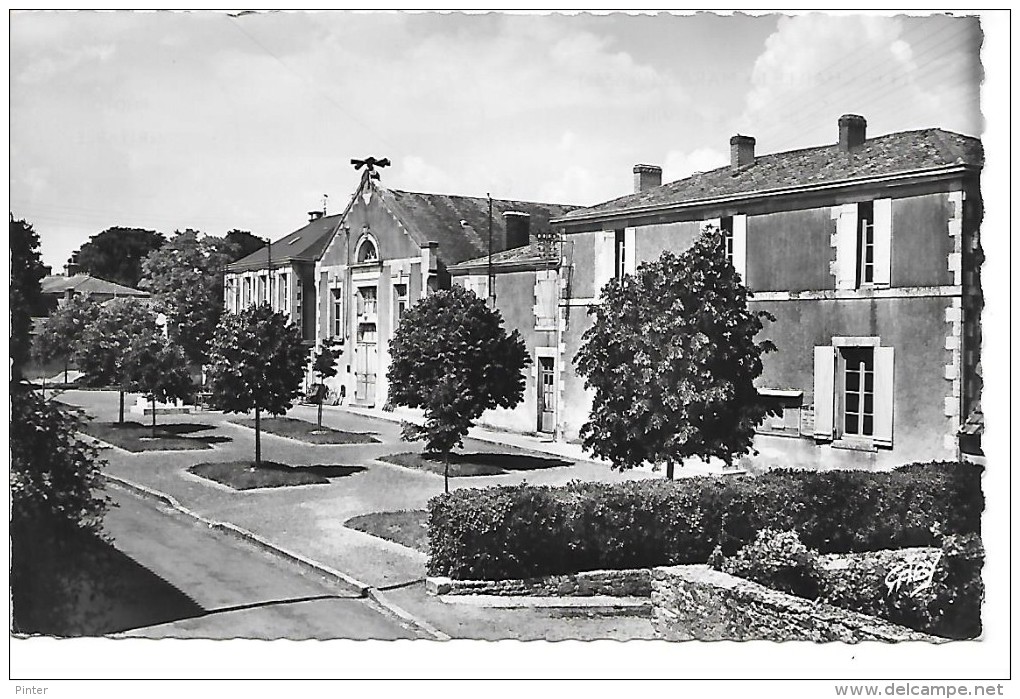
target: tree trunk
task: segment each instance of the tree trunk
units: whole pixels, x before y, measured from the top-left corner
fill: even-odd
[[[322,429],[322,407],[323,401],[321,397],[318,403],[317,429],[320,430]]]
[[[255,409],[255,465],[259,466],[261,462],[260,428],[260,410],[258,406]]]
[[[66,358],[64,361],[64,384],[66,385],[68,382],[68,362]]]
[[[119,392],[119,418],[118,422],[120,426],[124,424],[124,409],[125,393],[122,389]]]
[[[666,473],[667,479],[671,481],[674,480],[674,462],[671,460],[667,460],[667,464]]]
[[[152,416],[152,437],[155,438],[156,436],[156,400],[154,394],[151,398]]]
[[[446,452],[444,462],[444,491],[447,495],[449,492],[449,474],[450,456],[449,452]]]

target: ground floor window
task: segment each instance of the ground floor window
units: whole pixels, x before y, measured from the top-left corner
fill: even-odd
[[[831,346],[814,347],[814,437],[819,440],[882,446],[892,446],[894,401],[893,348],[881,346],[879,338],[845,338],[835,337]]]

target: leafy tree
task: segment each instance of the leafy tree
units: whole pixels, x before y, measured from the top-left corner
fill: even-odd
[[[486,410],[497,407],[512,408],[523,400],[524,384],[523,370],[530,362],[526,347],[517,329],[507,335],[498,311],[490,310],[482,299],[463,287],[456,287],[430,294],[404,313],[390,345],[391,363],[387,373],[390,403],[425,410],[425,426],[404,423],[404,439],[426,441],[426,452],[442,455],[446,464],[444,479],[447,493],[450,451],[460,445],[474,421]]]
[[[77,262],[82,271],[103,279],[136,288],[142,276],[142,262],[149,253],[163,246],[167,242],[163,234],[145,229],[118,227],[113,227],[91,237],[71,258],[77,257]]]
[[[325,380],[337,375],[338,371],[336,366],[343,344],[343,340],[324,340],[314,357],[312,367],[313,373],[317,376],[322,387],[317,394],[317,426],[321,431],[322,425],[322,404],[325,398]]]
[[[86,385],[95,386],[117,385],[119,391],[119,424],[124,423],[124,396],[130,382],[124,372],[124,362],[133,338],[150,336],[157,331],[156,316],[146,303],[132,298],[118,298],[105,303],[94,321],[88,325],[82,333],[76,357],[79,368],[84,374],[83,381]]]
[[[41,261],[39,250],[39,237],[30,224],[23,220],[15,220],[11,214],[9,231],[10,239],[10,258],[11,268],[10,295],[11,379],[16,382],[22,378],[23,369],[29,358],[31,347],[31,317],[38,313],[42,303],[40,282],[45,275],[45,269]]]
[[[600,304],[588,310],[596,318],[585,334],[574,363],[594,395],[590,418],[580,430],[584,446],[598,456],[610,460],[615,468],[626,469],[648,462],[666,464],[668,478],[673,479],[674,464],[690,457],[718,457],[728,464],[751,448],[755,427],[768,412],[752,382],[762,373],[762,355],[775,349],[771,341],[754,342],[769,313],[748,311],[747,292],[733,266],[726,259],[718,230],[709,226],[691,248],[678,256],[666,250],[658,260],[640,265],[635,275],[612,281],[602,288]]]
[[[223,312],[223,284],[225,267],[230,261],[230,249],[224,239],[202,235],[190,229],[179,233],[166,245],[150,253],[142,263],[143,275],[142,285],[150,291],[167,315],[170,338],[181,345],[189,361],[197,365],[206,363],[210,341]]]
[[[101,307],[86,295],[76,295],[58,307],[42,324],[34,339],[33,353],[38,361],[43,362],[62,360],[64,367],[64,381],[67,382],[68,363],[75,358],[80,349],[82,336],[86,328],[98,318]]]
[[[237,229],[233,229],[225,235],[225,241],[229,249],[230,263],[239,260],[260,249],[266,245],[265,240],[254,235],[251,232]]]
[[[193,384],[188,369],[187,360],[181,348],[169,340],[160,330],[148,335],[140,335],[132,338],[122,362],[123,377],[126,385],[131,389],[142,393],[149,398],[152,410],[152,436],[156,437],[156,403],[187,399],[193,391]]]
[[[260,418],[263,411],[276,415],[285,414],[299,394],[308,356],[308,349],[303,345],[300,330],[288,322],[283,314],[274,312],[266,303],[232,314],[223,314],[213,338],[208,373],[212,407],[234,413],[255,412],[255,464],[261,464]]]

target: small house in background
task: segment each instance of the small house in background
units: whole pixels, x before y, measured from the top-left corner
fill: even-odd
[[[48,275],[41,280],[41,291],[45,310],[47,315],[74,296],[87,296],[99,304],[115,298],[129,298],[147,299],[151,297],[148,292],[136,289],[102,279],[88,274],[74,273],[70,275]]]

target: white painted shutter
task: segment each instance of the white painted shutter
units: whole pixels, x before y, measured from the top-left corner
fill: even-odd
[[[733,228],[732,262],[744,285],[749,287],[746,272],[746,239],[747,219],[746,215],[739,214],[733,216],[732,222]]]
[[[594,288],[596,298],[604,285],[615,276],[615,231],[602,231],[595,234],[595,255]]]
[[[325,338],[330,336],[331,332],[329,327],[330,311],[329,305],[330,301],[329,296],[328,273],[321,270],[318,290],[319,302],[319,309],[318,338]],[[293,320],[299,327],[303,327],[303,321],[300,317]]]
[[[894,347],[874,347],[875,380],[874,389],[874,412],[873,441],[877,444],[885,446],[892,446],[893,428],[894,376]]]
[[[831,346],[814,346],[814,438],[818,440],[831,440],[833,436],[835,353],[835,348]]]
[[[624,263],[624,274],[634,274],[636,267],[636,228],[629,227],[624,229],[624,248],[625,252]]]
[[[892,226],[892,214],[891,199],[877,199],[873,203],[874,227],[874,268],[873,283],[877,286],[889,287],[891,274],[891,248]]]
[[[834,269],[836,289],[855,289],[857,284],[857,205],[850,204],[834,208],[833,215],[836,220],[835,242],[836,256]]]

